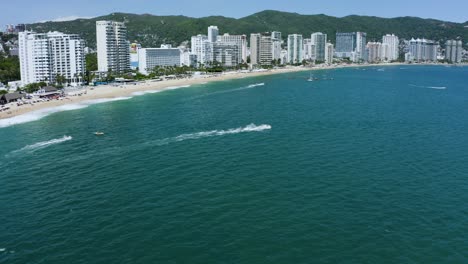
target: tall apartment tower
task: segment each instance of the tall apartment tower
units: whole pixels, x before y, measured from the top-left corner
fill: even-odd
[[[282,36],[281,32],[275,31],[271,33],[272,45],[272,59],[277,61],[277,60],[281,59],[282,43]]]
[[[227,45],[232,46],[238,46],[233,48],[237,51],[236,57],[234,63],[236,65],[243,62],[243,61],[246,62],[247,58],[247,39],[246,35],[231,35],[226,33],[226,34],[217,37],[218,41],[217,42],[222,45],[227,46]]]
[[[460,40],[448,40],[446,43],[446,45],[445,58],[449,61],[453,63],[460,63],[462,60],[462,48],[463,50],[462,41]]]
[[[325,55],[327,40],[327,34],[326,34],[320,32],[316,32],[318,33],[314,33],[311,35],[312,45],[316,46],[315,47],[315,57],[317,61],[320,61],[325,62],[326,60]]]
[[[208,41],[213,43],[216,42],[219,34],[219,30],[217,26],[209,26],[208,29]]]
[[[382,46],[386,48],[383,48],[382,57],[384,60],[391,61],[397,60],[399,56],[399,38],[393,34],[392,35],[388,34],[382,37]]]
[[[98,71],[104,72],[111,71],[115,73],[122,73],[130,70],[130,57],[129,42],[127,39],[127,29],[124,23],[112,21],[97,21],[96,24],[97,49],[98,57]]]
[[[304,39],[303,43],[303,47],[304,53],[303,55],[305,60],[307,60],[311,61],[315,60],[315,45],[313,44],[311,39]]]
[[[253,33],[252,33],[250,37],[250,54],[251,64],[254,65],[260,64],[260,41],[262,37],[261,34]]]
[[[195,55],[196,55],[197,62],[199,65],[203,64],[205,65],[213,61],[213,43],[208,41],[208,37],[205,35],[198,35],[196,36],[192,36],[191,41],[191,53]]]
[[[291,34],[293,35],[288,35],[288,63],[294,64],[301,63],[303,60],[303,36],[298,34]]]
[[[333,62],[334,52],[334,45],[332,43],[328,43],[326,44],[325,57],[325,63],[330,64],[334,63]]]
[[[39,33],[27,32],[20,32],[18,37],[19,41],[19,54],[21,77],[22,85],[26,85],[31,83],[40,82],[55,83],[58,75],[63,76],[67,84],[74,86],[82,84],[84,73],[85,75],[85,57],[84,50],[86,42],[77,35],[69,34],[64,34],[59,32]]]
[[[250,37],[251,60],[251,65],[271,65],[273,59],[273,55],[272,48],[273,43],[271,35],[268,36],[256,33],[252,33]]]
[[[363,32],[356,32],[356,48],[355,53],[356,51],[356,57],[357,61],[362,60],[366,60],[367,58],[366,46],[367,44],[367,33]]]

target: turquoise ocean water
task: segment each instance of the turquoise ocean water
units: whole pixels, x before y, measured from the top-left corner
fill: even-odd
[[[468,263],[468,67],[396,66],[382,69],[374,68],[342,69],[314,72],[315,77],[334,80],[307,82],[309,72],[240,79],[199,85],[152,94],[138,95],[107,103],[74,105],[65,108],[75,110],[29,115],[28,120],[39,119],[11,126],[0,122],[0,263],[356,263]],[[98,129],[107,133],[102,138],[92,135]]]

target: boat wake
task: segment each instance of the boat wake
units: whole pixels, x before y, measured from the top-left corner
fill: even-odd
[[[62,138],[54,139],[47,141],[40,142],[30,145],[28,145],[18,150],[16,150],[10,153],[14,155],[15,154],[27,152],[28,153],[32,153],[38,150],[46,148],[53,145],[62,143],[73,139],[72,138],[71,136],[63,136]]]
[[[447,89],[447,87],[441,86],[422,86],[411,84],[408,85],[410,86],[419,88],[434,89],[439,90],[443,90]]]
[[[242,133],[255,132],[260,132],[271,129],[271,126],[266,124],[260,125],[258,126],[254,124],[251,124],[244,127],[235,128],[226,130],[215,130],[195,133],[185,134],[180,135],[175,137],[167,138],[155,141],[154,143],[159,146],[166,145],[172,143],[179,142],[187,140],[193,140],[210,137],[219,136],[229,135]]]
[[[0,128],[8,127],[14,125],[35,121],[43,118],[51,114],[59,112],[75,110],[82,109],[94,104],[98,104],[116,101],[127,100],[133,97],[117,97],[115,98],[99,99],[89,100],[74,104],[68,104],[60,106],[41,109],[41,110],[34,111],[24,114],[13,117],[0,120]]]
[[[255,83],[257,84],[253,84],[246,86],[234,89],[222,91],[220,91],[209,93],[202,95],[193,97],[190,99],[196,99],[204,97],[216,95],[230,93],[239,91],[246,90],[258,87],[263,86],[266,84],[264,83]]]

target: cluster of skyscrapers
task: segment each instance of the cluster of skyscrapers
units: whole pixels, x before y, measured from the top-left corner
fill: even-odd
[[[309,39],[300,34],[289,34],[284,42],[281,32],[259,33],[251,33],[248,46],[247,35],[220,34],[217,26],[208,26],[207,35],[191,36],[190,46],[173,47],[165,44],[158,48],[143,48],[138,44],[129,44],[127,33],[127,29],[124,23],[111,21],[96,21],[96,35],[98,71],[103,74],[110,72],[117,74],[124,73],[137,68],[142,74],[149,74],[156,67],[178,66],[205,67],[221,66],[226,67],[235,67],[241,64],[248,64],[252,67],[285,64],[320,63],[332,64],[334,59],[355,62],[368,62],[372,63],[384,61],[389,62],[399,59],[400,50],[404,51],[406,61],[421,62],[437,62],[439,45],[434,41],[417,38],[406,42],[406,48],[401,47],[399,38],[393,34],[383,36],[381,42],[367,42],[367,34],[363,32],[336,32],[336,47],[329,41],[326,34],[319,32],[311,34]],[[60,77],[69,85],[79,85],[83,83],[85,72],[85,41],[77,35],[57,32],[39,33],[24,31],[23,25],[7,28],[18,33],[22,85],[43,81],[53,83]],[[445,44],[445,59],[454,63],[461,63],[463,54],[462,40],[448,40]]]

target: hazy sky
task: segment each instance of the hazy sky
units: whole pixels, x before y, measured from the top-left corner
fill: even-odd
[[[269,9],[308,14],[325,14],[339,17],[354,14],[386,17],[407,16],[416,16],[426,18],[434,18],[448,21],[461,22],[468,21],[468,0],[447,0],[443,1],[427,0],[392,0],[386,1],[364,0],[317,0],[232,0],[228,1],[214,0],[89,0],[33,0],[11,1],[2,0],[0,20],[0,28],[4,30],[5,24],[27,23],[73,17],[93,17],[108,14],[114,12],[123,12],[140,14],[145,13],[160,15],[182,15],[196,17],[200,17],[212,15],[220,15],[237,18],[246,16],[262,10]]]

